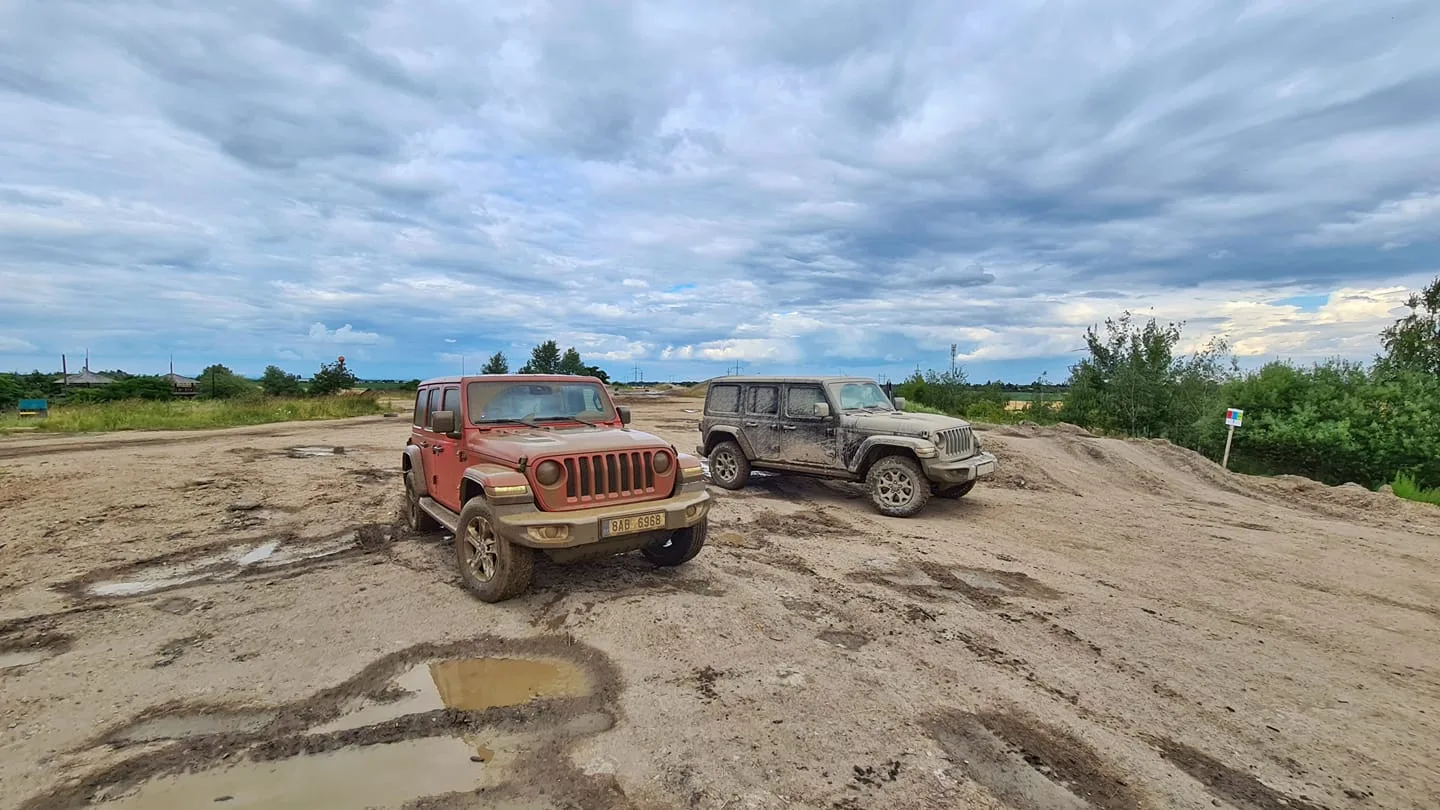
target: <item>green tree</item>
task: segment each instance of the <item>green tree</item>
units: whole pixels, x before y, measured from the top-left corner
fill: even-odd
[[[556,342],[552,339],[544,342],[533,348],[530,361],[522,368],[520,373],[527,374],[555,374],[560,373],[561,354]]]
[[[1427,288],[1410,296],[1406,303],[1412,312],[1381,332],[1381,340],[1386,352],[1378,364],[1384,372],[1408,369],[1440,375],[1440,277],[1437,277]]]
[[[357,378],[347,367],[345,359],[342,355],[335,363],[322,364],[321,369],[312,377],[309,388],[311,394],[318,396],[331,395],[350,388],[356,384]]]
[[[557,366],[557,372],[562,374],[582,376],[586,374],[588,369],[583,362],[579,352],[573,347],[569,347],[564,353]]]
[[[261,378],[261,386],[264,393],[269,396],[282,397],[300,396],[302,389],[299,376],[286,372],[277,366],[272,364],[266,367]]]
[[[9,409],[17,406],[19,400],[22,396],[22,385],[18,376],[13,374],[0,374],[0,409]]]
[[[253,391],[255,387],[253,383],[237,375],[226,366],[219,364],[215,364],[205,368],[197,379],[197,396],[209,399],[227,399],[237,397]]]
[[[594,377],[600,380],[604,383],[609,383],[609,376],[607,372],[596,366],[585,366],[582,375]]]
[[[507,359],[503,352],[498,351],[492,355],[483,367],[481,371],[482,374],[505,374],[509,373],[509,364]]]

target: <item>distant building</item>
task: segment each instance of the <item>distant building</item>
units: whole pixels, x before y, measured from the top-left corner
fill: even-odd
[[[163,378],[170,382],[174,396],[183,398],[188,397],[194,397],[198,391],[198,380],[174,373],[173,369]]]
[[[56,378],[56,381],[68,387],[91,388],[110,384],[114,382],[112,378],[97,374],[89,370],[88,365],[78,373],[66,375]]]

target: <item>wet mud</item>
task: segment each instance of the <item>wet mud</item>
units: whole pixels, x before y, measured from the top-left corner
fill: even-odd
[[[1213,794],[1241,810],[1328,810],[1326,806],[1312,802],[1306,798],[1291,796],[1266,785],[1253,776],[1235,769],[1194,748],[1170,739],[1150,738],[1150,742],[1157,747],[1165,759],[1204,785]]]
[[[12,622],[9,628],[0,629],[0,676],[11,674],[21,674],[26,668],[58,656],[72,648],[73,638],[68,634],[55,631],[44,625],[35,625],[25,622]]]
[[[175,810],[219,802],[228,808],[306,807],[317,810],[372,806],[453,806],[457,797],[549,796],[559,800],[556,806],[619,807],[614,780],[596,780],[577,771],[565,755],[575,741],[610,729],[620,680],[609,660],[596,649],[551,636],[521,640],[486,637],[461,643],[421,645],[386,656],[347,681],[301,701],[266,707],[196,704],[162,705],[98,736],[86,747],[137,748],[142,752],[64,784],[21,805],[23,810],[60,810],[104,802],[106,807]]]
[[[286,575],[297,569],[378,550],[389,544],[397,534],[390,525],[366,524],[361,526],[317,537],[304,538],[289,534],[243,541],[233,540],[207,544],[118,566],[100,569],[73,580],[56,585],[56,589],[78,599],[111,599],[145,596],[197,585],[261,577]]]
[[[994,712],[974,713],[954,712],[935,717],[926,724],[929,732],[959,770],[1016,810],[1132,810],[1150,807],[1150,803],[1085,742],[1064,731],[1019,714]]]
[[[905,595],[929,601],[958,599],[980,608],[993,610],[1007,606],[1015,599],[1048,600],[1060,598],[1060,592],[1041,583],[1021,572],[962,566],[946,566],[928,560],[910,561],[902,560],[898,564],[876,568],[868,568],[853,572],[847,577],[850,581],[878,585]]]

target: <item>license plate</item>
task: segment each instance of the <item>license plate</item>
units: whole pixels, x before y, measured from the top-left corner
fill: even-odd
[[[665,528],[665,513],[651,513],[641,515],[605,520],[604,535],[609,536],[620,535]]]
[[[996,467],[996,463],[993,461],[987,461],[979,464],[976,471],[977,477],[993,473]]]

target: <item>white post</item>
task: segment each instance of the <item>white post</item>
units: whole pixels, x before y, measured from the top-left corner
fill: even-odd
[[[1235,429],[1234,425],[1230,425],[1228,430],[1227,437],[1222,464],[1223,468],[1228,469],[1228,460],[1230,453]]]

